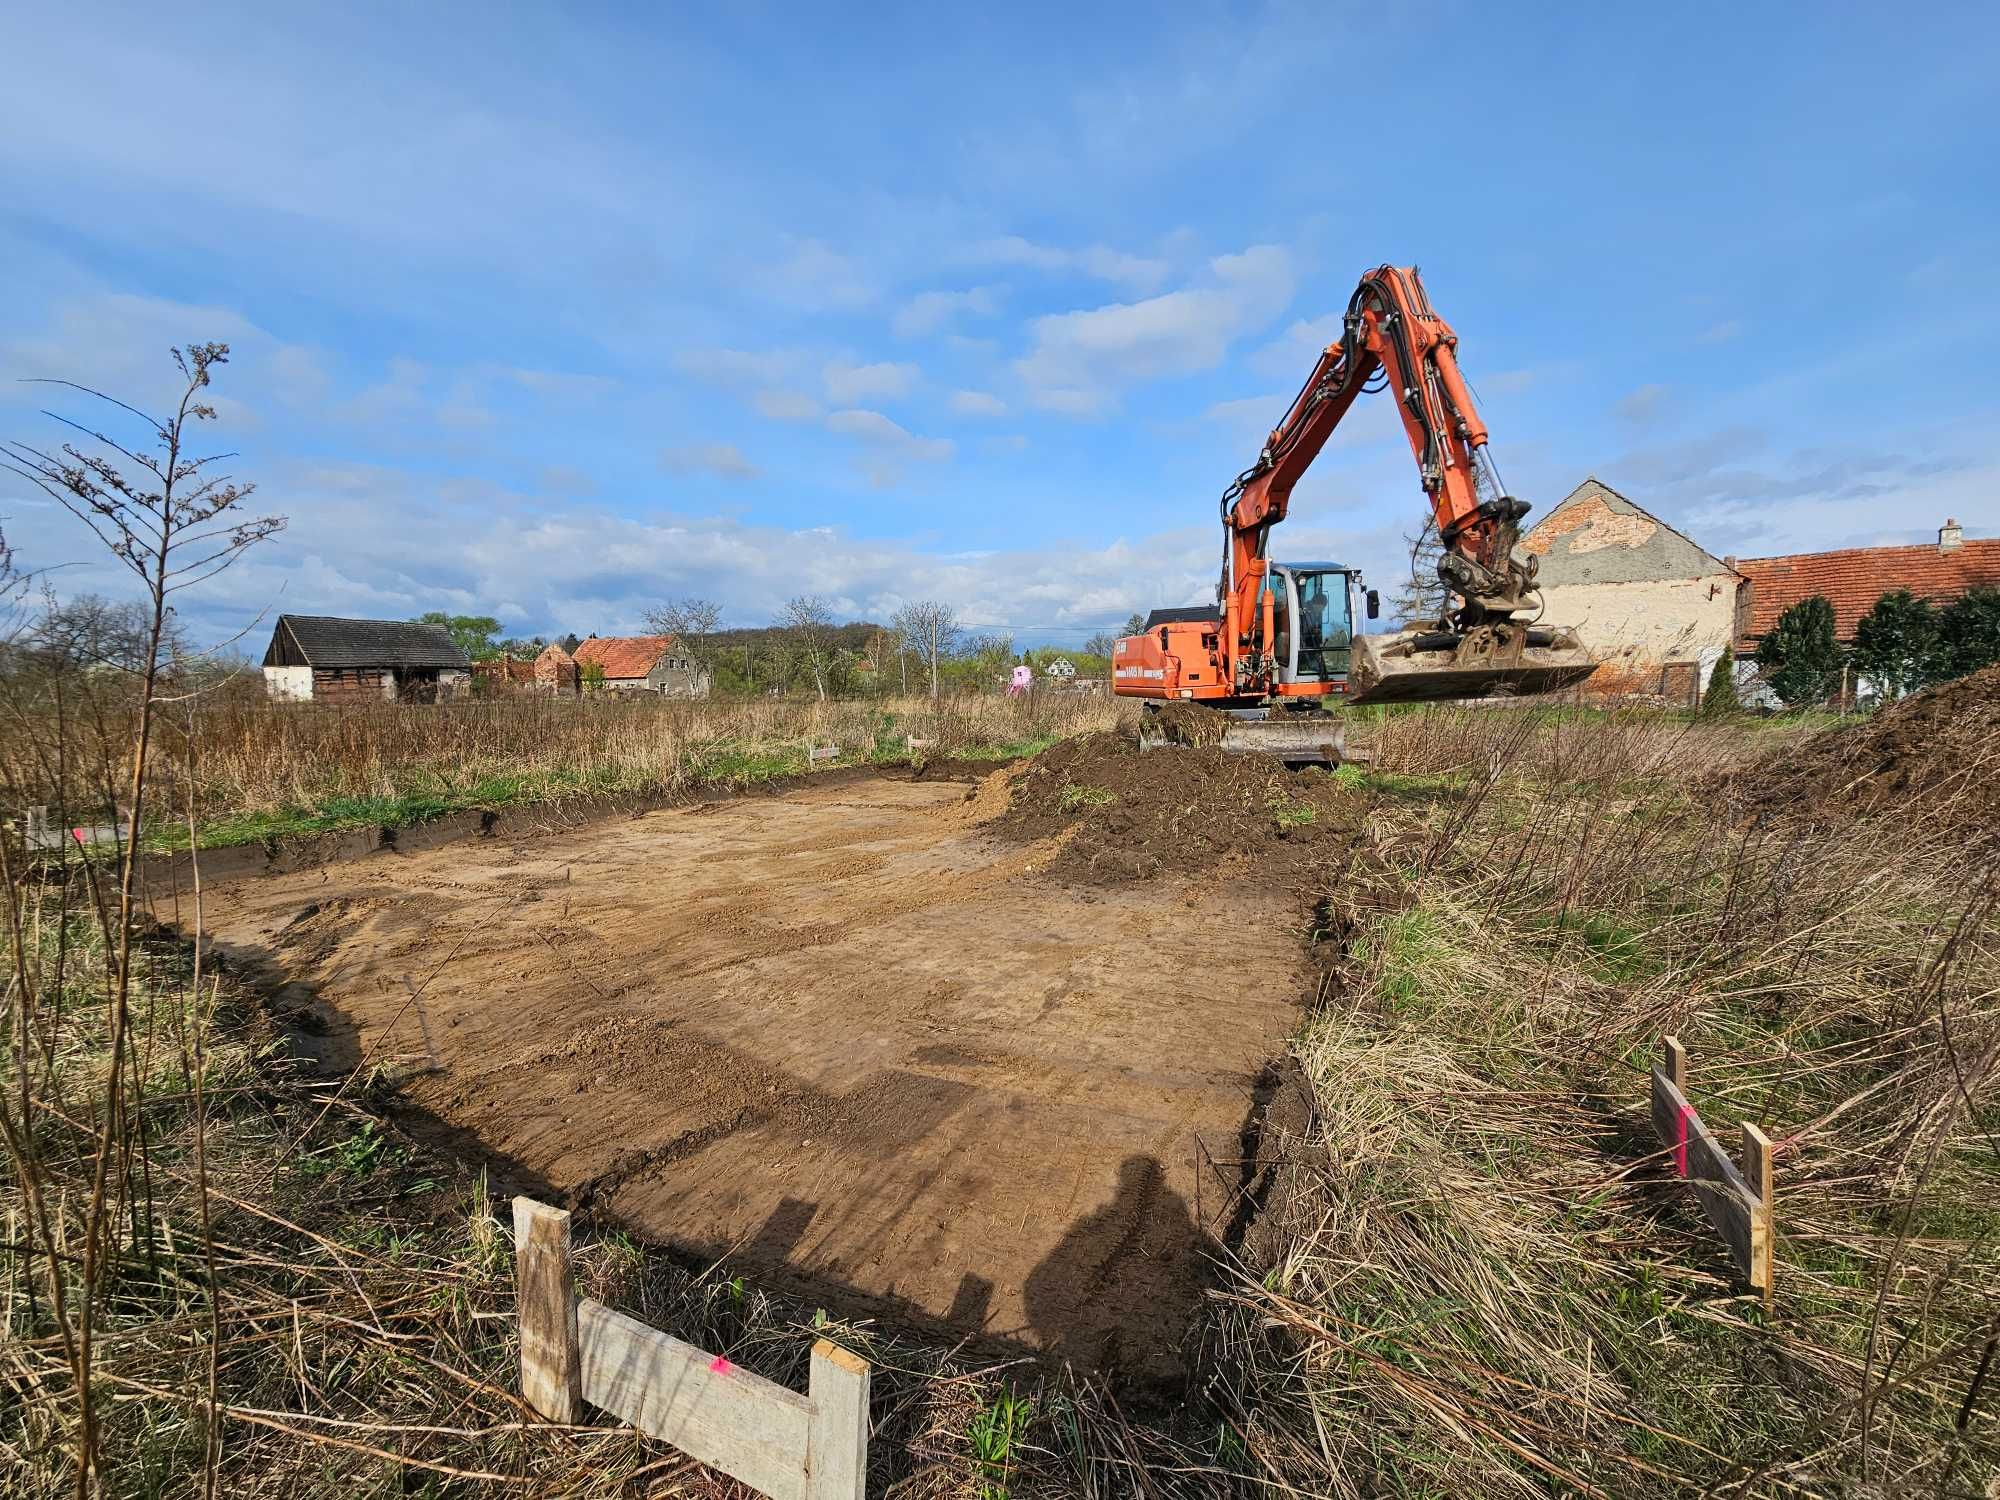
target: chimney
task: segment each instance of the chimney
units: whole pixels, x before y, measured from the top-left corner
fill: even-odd
[[[1938,531],[1938,549],[1941,555],[1946,555],[1961,549],[1963,544],[1962,529],[1955,518],[1947,518],[1946,524]]]

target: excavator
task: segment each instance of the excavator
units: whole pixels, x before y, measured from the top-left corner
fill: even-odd
[[[1116,640],[1112,662],[1114,692],[1147,700],[1147,724],[1170,702],[1200,703],[1229,715],[1223,748],[1273,753],[1290,762],[1339,763],[1344,742],[1334,707],[1343,704],[1411,702],[1551,692],[1584,680],[1595,667],[1573,630],[1542,624],[1535,558],[1515,555],[1520,520],[1531,507],[1506,493],[1488,448],[1489,436],[1456,361],[1457,335],[1432,307],[1417,269],[1383,265],[1363,275],[1346,308],[1340,339],[1322,351],[1311,374],[1254,462],[1222,494],[1224,549],[1216,605],[1154,610],[1140,633]],[[1355,635],[1357,607],[1376,619],[1380,600],[1354,569],[1333,563],[1277,563],[1268,556],[1271,529],[1286,517],[1292,491],[1362,393],[1393,391],[1443,547],[1437,573],[1450,592],[1440,619],[1394,635]],[[1142,725],[1142,745],[1162,737]]]

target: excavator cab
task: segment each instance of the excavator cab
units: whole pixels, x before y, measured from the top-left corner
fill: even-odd
[[[1268,585],[1274,593],[1276,633],[1274,644],[1278,685],[1311,691],[1306,685],[1344,683],[1349,671],[1356,628],[1356,606],[1364,602],[1369,619],[1379,614],[1379,597],[1373,590],[1362,590],[1360,573],[1333,562],[1271,564]]]

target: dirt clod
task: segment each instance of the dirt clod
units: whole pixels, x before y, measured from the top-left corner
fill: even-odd
[[[1220,861],[1255,859],[1255,878],[1259,886],[1277,891],[1294,884],[1289,878],[1348,838],[1361,817],[1361,799],[1337,777],[1318,767],[1292,771],[1267,755],[1230,753],[1214,746],[1169,746],[1143,751],[1124,735],[1102,733],[1065,742],[1039,755],[1015,780],[1010,806],[991,826],[1004,836],[1030,841],[1069,833],[1049,870],[1056,878],[1085,885],[1112,885],[1165,875],[1210,872]]]

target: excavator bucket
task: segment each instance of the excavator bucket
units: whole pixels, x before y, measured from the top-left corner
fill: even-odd
[[[1596,665],[1571,629],[1494,622],[1462,634],[1446,631],[1413,631],[1395,635],[1355,637],[1349,673],[1347,701],[1351,704],[1411,702],[1538,695],[1576,685],[1590,676]]]
[[[1343,727],[1330,715],[1312,714],[1233,722],[1219,742],[1225,751],[1271,755],[1289,765],[1319,764],[1334,768],[1350,758],[1346,751]]]

